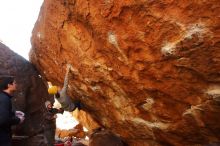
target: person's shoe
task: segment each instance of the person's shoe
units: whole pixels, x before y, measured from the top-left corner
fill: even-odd
[[[80,101],[76,101],[73,103],[77,106],[75,107],[79,109],[77,110],[81,110],[83,106],[81,102]]]

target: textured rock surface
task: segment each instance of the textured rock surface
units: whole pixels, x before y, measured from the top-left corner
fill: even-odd
[[[117,136],[111,132],[107,130],[99,130],[95,131],[90,137],[89,144],[89,146],[125,146],[125,145],[121,139]]]
[[[75,77],[71,78],[69,94],[73,97],[79,97],[86,106],[87,112],[101,125],[110,129],[124,138],[131,145],[184,145],[205,144],[220,141],[220,102],[219,98],[220,90],[220,0],[214,0],[193,1],[175,0],[153,1],[141,0],[137,1],[131,0],[105,0],[101,1],[89,0],[46,0],[43,5],[37,22],[33,31],[32,42],[33,47],[30,55],[31,60],[46,79],[57,85],[62,85],[67,61],[73,65]]]
[[[83,130],[83,126],[80,124],[76,125],[73,129],[66,130],[62,129],[62,130],[58,128],[56,130],[56,135],[60,138],[64,138],[69,136],[69,137],[84,138],[85,138],[86,134]]]
[[[24,143],[28,146],[36,146],[41,145],[43,146],[43,139],[42,122],[44,118],[42,117],[44,101],[48,96],[47,92],[47,88],[43,83],[42,79],[39,76],[39,75],[33,66],[26,60],[17,54],[13,52],[7,47],[4,45],[0,43],[0,64],[1,66],[0,71],[0,75],[12,75],[16,77],[16,79],[18,86],[18,90],[15,94],[13,99],[14,105],[16,110],[20,110],[24,112],[26,118],[24,123],[20,125],[16,126],[16,135],[21,136],[27,136],[31,137]]]

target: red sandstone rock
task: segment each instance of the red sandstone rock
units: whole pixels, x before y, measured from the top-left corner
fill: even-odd
[[[147,146],[152,145],[172,145],[181,146],[211,143],[220,141],[220,105],[219,101],[220,91],[220,15],[220,0],[187,1],[181,0],[149,1],[141,0],[137,1],[131,0],[106,0],[102,1],[90,0],[46,0],[43,5],[40,14],[33,31],[32,42],[33,47],[30,56],[31,60],[46,79],[54,84],[62,86],[66,64],[69,63],[73,65],[75,76],[70,80],[69,94],[73,98],[78,98],[85,104],[86,110],[93,118],[99,124],[110,129],[124,138],[131,145]]]
[[[44,111],[44,102],[48,96],[47,92],[47,88],[43,82],[43,81],[39,74],[31,63],[26,60],[17,54],[13,52],[7,47],[0,42],[0,62],[1,66],[0,71],[0,75],[11,75],[15,76],[18,87],[18,89],[14,96],[13,101],[16,110],[24,111],[25,115],[25,120],[23,124],[16,126],[16,136],[27,136],[30,138],[24,140],[22,145],[33,146],[37,146],[41,145],[42,146],[44,145],[43,136],[43,131],[42,127],[44,119],[42,115]],[[17,141],[20,142],[22,141]]]
[[[84,138],[85,138],[86,134],[83,130],[83,128],[81,124],[76,125],[73,129],[66,130],[64,129],[57,129],[56,131],[56,135],[57,135],[61,138],[69,137]]]
[[[125,145],[121,139],[117,136],[115,135],[111,132],[107,130],[97,130],[99,131],[95,131],[90,137],[89,144],[89,146],[125,146]]]

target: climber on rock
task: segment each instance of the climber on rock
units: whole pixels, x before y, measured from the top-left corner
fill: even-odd
[[[62,108],[66,111],[72,112],[73,111],[74,111],[77,107],[79,111],[81,109],[81,105],[80,101],[72,101],[70,97],[67,94],[68,85],[69,75],[70,70],[71,66],[70,64],[67,64],[66,74],[65,75],[63,88],[62,89],[58,91],[58,87],[57,86],[53,86],[49,87],[48,92],[50,94],[54,94],[55,99],[61,104]]]

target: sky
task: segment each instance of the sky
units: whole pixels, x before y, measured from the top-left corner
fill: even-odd
[[[41,5],[42,5],[43,1],[44,0],[0,0],[0,41],[10,48],[12,50],[22,56],[28,60],[28,54],[31,47],[31,45],[30,41],[31,35],[34,25],[37,20]]]

